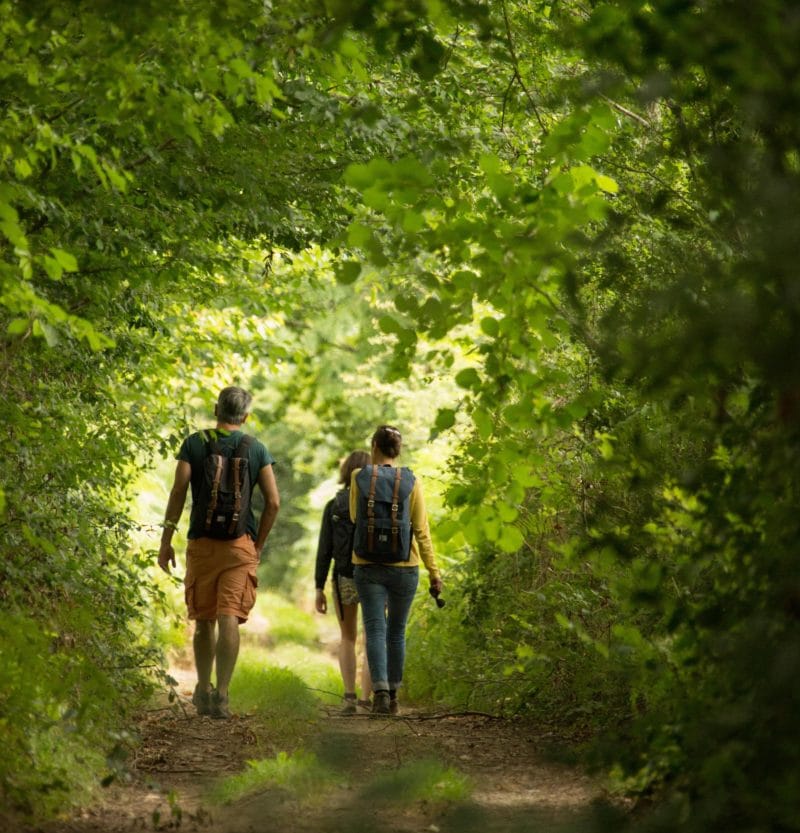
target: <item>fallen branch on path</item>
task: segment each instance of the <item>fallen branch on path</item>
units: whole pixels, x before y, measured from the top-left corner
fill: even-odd
[[[503,720],[504,718],[500,716],[488,713],[477,711],[461,711],[457,712],[449,712],[434,714],[423,714],[403,716],[402,719],[409,720],[417,720],[421,721],[428,720],[441,720],[453,717],[470,717],[475,716],[495,720]]]

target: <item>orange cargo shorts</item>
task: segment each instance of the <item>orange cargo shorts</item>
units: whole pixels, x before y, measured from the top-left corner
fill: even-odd
[[[205,538],[189,540],[187,548],[187,571],[184,580],[186,602],[189,618],[193,620],[214,620],[220,615],[236,615],[240,624],[246,622],[256,598],[258,556],[253,540],[246,534],[239,538],[227,541]]]

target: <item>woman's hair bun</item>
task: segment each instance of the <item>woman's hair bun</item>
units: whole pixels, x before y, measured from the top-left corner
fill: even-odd
[[[400,455],[402,444],[402,437],[400,431],[395,427],[388,425],[382,425],[377,428],[372,438],[372,441],[381,453],[390,458],[394,458]]]

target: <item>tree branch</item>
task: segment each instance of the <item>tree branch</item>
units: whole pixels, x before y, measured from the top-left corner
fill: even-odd
[[[640,115],[602,94],[601,98],[619,112],[636,121],[646,127],[650,127],[651,125],[649,121]]]
[[[152,160],[152,155],[148,152],[137,159],[124,165],[125,170],[131,170],[144,164]],[[176,145],[176,140],[173,138],[169,138],[156,148],[156,152],[162,152]]]
[[[546,136],[548,131],[543,121],[537,105],[531,93],[527,87],[521,75],[519,67],[519,62],[514,44],[505,0],[502,0],[502,8],[506,34],[506,38],[513,64],[514,76],[519,83],[531,106],[542,131]]]
[[[501,131],[504,131],[505,118],[508,99],[509,95],[517,76],[515,71],[511,77],[508,85],[504,93],[502,101],[501,122]]]

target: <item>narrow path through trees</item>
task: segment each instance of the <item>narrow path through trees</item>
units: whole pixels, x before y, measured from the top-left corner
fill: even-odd
[[[315,757],[343,777],[326,782],[310,782],[305,786],[264,784],[225,806],[211,800],[219,781],[246,768],[248,759],[274,758],[279,753],[252,715],[223,722],[195,716],[183,686],[177,703],[143,714],[139,727],[142,739],[132,762],[130,782],[111,785],[101,802],[72,819],[39,828],[45,833],[124,833],[148,829],[246,833],[364,830],[405,831],[490,831],[575,829],[588,815],[601,790],[591,779],[568,766],[548,759],[549,740],[531,727],[480,716],[436,716],[411,709],[398,718],[340,717],[335,709],[326,709],[307,745]],[[453,796],[453,781],[467,785],[460,796]]]

